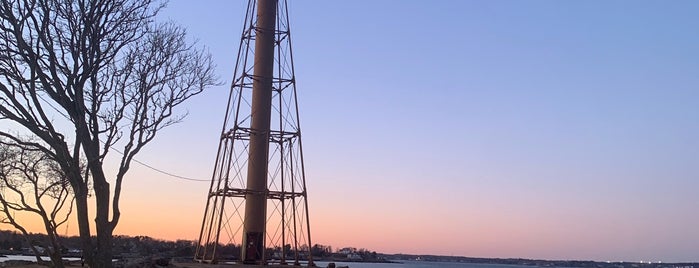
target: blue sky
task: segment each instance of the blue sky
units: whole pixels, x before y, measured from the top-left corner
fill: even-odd
[[[337,246],[356,246],[389,253],[418,253],[497,257],[647,261],[699,261],[699,194],[699,51],[698,1],[318,1],[295,0],[289,3],[314,238],[315,242]],[[184,122],[166,130],[138,159],[164,170],[187,177],[210,179],[244,16],[245,1],[176,1],[171,0],[159,19],[176,21],[213,54],[223,86],[211,88],[185,105],[190,115]],[[123,217],[117,231],[166,238],[196,239],[208,184],[176,180],[136,165],[125,185]],[[159,219],[173,219],[172,231],[164,231]],[[147,216],[154,211],[162,212],[157,220]]]

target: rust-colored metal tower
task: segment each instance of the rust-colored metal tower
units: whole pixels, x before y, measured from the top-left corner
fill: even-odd
[[[292,263],[299,266],[302,262],[312,265],[310,228],[299,119],[287,5],[286,0],[249,0],[236,65],[213,174],[194,260],[202,262],[215,263],[223,261],[236,261],[248,264]],[[240,254],[230,251],[234,244],[240,247]]]

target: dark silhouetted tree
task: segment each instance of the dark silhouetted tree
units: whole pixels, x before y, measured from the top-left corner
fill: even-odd
[[[46,231],[46,243],[29,243],[39,263],[43,262],[40,257],[41,253],[36,246],[42,246],[47,252],[52,262],[54,267],[63,267],[62,255],[61,251],[63,247],[59,239],[58,227],[66,223],[73,209],[73,196],[67,179],[57,163],[46,156],[43,152],[36,150],[29,150],[15,146],[9,146],[0,141],[0,222],[10,225],[22,233],[25,239],[29,239],[29,233],[16,214],[29,214],[24,220],[36,220],[33,216],[39,217]]]
[[[58,164],[66,177],[75,197],[75,210],[84,254],[90,267],[112,267],[112,234],[121,217],[119,200],[123,181],[133,159],[162,129],[180,121],[184,115],[177,115],[175,108],[207,87],[216,83],[210,56],[186,40],[185,30],[171,23],[158,23],[153,20],[164,4],[151,0],[2,0],[0,4],[0,124],[0,136],[8,140],[8,145],[40,151]],[[106,157],[116,150],[121,151],[115,156],[117,169],[114,177],[108,177],[103,167]],[[94,219],[96,238],[93,244],[88,211],[88,200],[94,200]],[[86,170],[81,170],[81,159],[86,159]],[[94,199],[87,198],[92,185]]]

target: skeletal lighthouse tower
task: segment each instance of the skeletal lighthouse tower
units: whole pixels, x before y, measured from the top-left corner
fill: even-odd
[[[296,265],[306,261],[312,266],[310,228],[295,80],[286,0],[249,0],[236,65],[213,174],[195,256],[195,261],[215,263],[220,260],[239,257],[240,262],[248,264],[286,263],[292,261]],[[230,244],[240,244],[241,252],[231,252]]]

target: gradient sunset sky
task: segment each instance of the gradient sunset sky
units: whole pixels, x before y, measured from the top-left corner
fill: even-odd
[[[416,253],[483,257],[649,261],[699,261],[699,1],[414,1],[382,0],[330,1],[290,0],[291,25],[309,194],[313,242],[337,247],[352,246],[388,253]],[[137,159],[169,172],[196,179],[210,179],[241,31],[246,1],[198,1],[172,0],[159,18],[179,23],[212,52],[223,85],[211,88],[185,105],[189,115],[184,122],[165,130]],[[170,239],[197,239],[209,184],[176,179],[135,164],[124,185],[122,219],[115,233]]]

